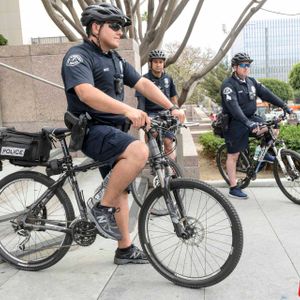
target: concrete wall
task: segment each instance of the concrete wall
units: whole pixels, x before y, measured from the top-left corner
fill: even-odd
[[[8,38],[8,43],[12,45],[22,44],[23,43],[22,36],[21,17],[20,15],[19,0],[3,0],[1,1],[0,2],[0,32],[7,40]]]
[[[0,66],[0,102],[1,106],[0,115],[1,126],[14,126],[18,129],[32,131],[38,130],[44,126],[63,126],[63,116],[66,109],[66,100],[64,91],[60,89],[28,77]],[[63,44],[9,46],[4,46],[0,47],[0,62],[16,68],[60,85],[63,85],[60,73],[62,60],[65,53],[73,44],[71,43]],[[137,44],[132,40],[122,40],[119,52],[126,60],[132,64],[139,70],[140,66]],[[132,105],[136,105],[136,101],[134,95],[134,91],[126,88],[126,103]]]

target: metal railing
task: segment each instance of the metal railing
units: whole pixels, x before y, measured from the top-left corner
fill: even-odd
[[[8,69],[24,75],[32,78],[45,83],[51,85],[60,89],[64,89],[64,87],[42,78],[29,73],[18,69],[8,65],[0,62],[0,66],[1,66]]]
[[[59,36],[55,37],[43,37],[31,38],[31,43],[34,44],[51,44],[64,43],[69,42],[68,38],[65,36]]]

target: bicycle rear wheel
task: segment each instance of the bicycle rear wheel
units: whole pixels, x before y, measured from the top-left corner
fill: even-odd
[[[71,233],[66,233],[67,229],[74,218],[74,211],[72,205],[68,196],[61,188],[57,188],[51,198],[38,206],[35,210],[30,210],[30,206],[54,183],[54,180],[38,172],[26,171],[22,171],[8,175],[0,181],[0,256],[19,269],[30,271],[35,271],[47,268],[58,262],[68,251],[72,242],[72,238]],[[56,231],[48,229],[42,229],[42,226],[56,226],[63,231]]]
[[[250,180],[247,176],[247,171],[250,166],[250,164],[249,160],[247,156],[244,152],[241,152],[238,159],[236,169],[237,184],[241,189],[245,188],[249,185],[250,181]],[[227,184],[230,185],[229,178],[227,172],[226,164],[227,156],[227,149],[226,144],[222,144],[217,150],[216,161],[218,169],[221,175]]]
[[[161,189],[157,187],[148,197],[144,203],[139,216],[139,236],[142,247],[154,268],[164,277],[178,285],[193,288],[201,288],[213,285],[223,280],[234,270],[241,256],[243,245],[243,233],[240,220],[233,206],[219,191],[203,182],[189,179],[174,179],[170,184],[170,192],[174,203],[178,203],[178,195],[187,214],[180,218],[180,222],[190,237],[178,237],[174,230],[173,224],[169,215],[165,216],[154,216],[151,211],[165,202]],[[177,204],[178,213],[182,215],[179,209]]]
[[[285,196],[296,204],[300,204],[300,154],[292,150],[286,149],[281,150],[281,158],[283,162],[287,172],[287,174],[284,174],[277,159],[274,163],[273,170],[274,176],[278,186]],[[290,163],[289,161],[290,158]]]
[[[134,199],[137,204],[141,207],[147,197],[155,187],[156,189],[160,184],[158,177],[151,174],[149,168],[146,168],[140,173],[136,179],[132,182],[131,187],[131,191]],[[179,165],[172,159],[166,158],[170,167],[171,167],[173,173],[172,177],[175,178],[183,177],[183,172]],[[153,210],[153,214],[160,215],[164,215],[168,213],[165,207],[161,208],[157,207]]]

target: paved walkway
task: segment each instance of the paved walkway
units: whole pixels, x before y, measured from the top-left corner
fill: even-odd
[[[298,287],[300,275],[300,240],[299,236],[300,220],[300,207],[294,204],[286,198],[277,187],[266,187],[265,185],[246,189],[250,197],[248,200],[231,200],[238,212],[242,222],[244,231],[244,248],[241,260],[232,274],[219,284],[208,288],[195,290],[176,286],[168,281],[155,271],[151,265],[137,265],[117,266],[113,264],[114,251],[116,246],[115,242],[98,237],[95,243],[89,247],[74,246],[61,261],[51,268],[38,272],[31,272],[19,271],[5,263],[0,264],[0,299],[18,300],[62,299],[66,300],[89,299],[131,299],[164,299],[231,300],[261,300],[300,299],[298,295]],[[86,193],[94,190],[96,173],[90,175],[86,174],[84,178]],[[134,229],[132,235],[138,245],[136,229],[132,218],[131,225]],[[221,192],[227,193],[227,189],[220,187]],[[131,210],[135,210],[134,203]]]

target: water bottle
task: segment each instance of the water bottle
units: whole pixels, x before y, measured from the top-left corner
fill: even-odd
[[[111,175],[111,170],[106,176],[101,183],[95,190],[93,197],[91,197],[88,201],[88,206],[91,208],[96,204],[100,202],[102,200],[104,193],[106,189]]]
[[[253,158],[254,160],[258,160],[258,158],[261,152],[261,147],[259,144],[255,149],[254,157]]]

